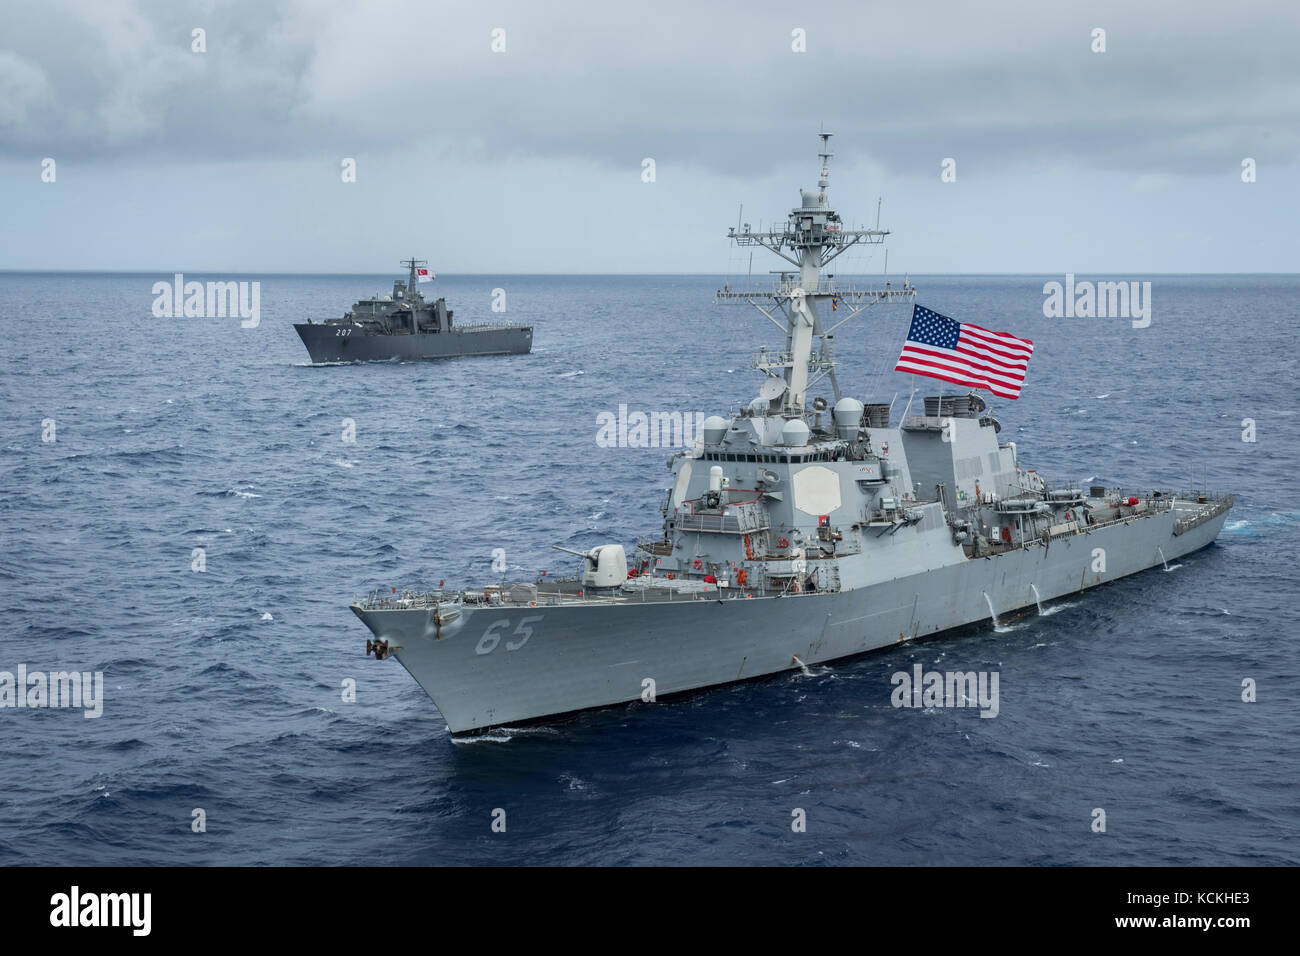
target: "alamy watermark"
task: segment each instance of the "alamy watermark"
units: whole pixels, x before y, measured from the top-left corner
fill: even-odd
[[[1094,282],[1087,280],[1076,281],[1074,274],[1066,274],[1064,283],[1049,281],[1043,287],[1044,300],[1043,313],[1046,318],[1131,318],[1133,328],[1147,328],[1151,321],[1151,281],[1110,281]]]
[[[891,683],[896,686],[891,695],[891,703],[896,708],[934,708],[979,707],[981,718],[995,718],[999,712],[999,672],[950,672],[924,671],[920,663],[914,665],[913,672],[900,671],[892,674]]]
[[[81,891],[80,886],[72,885],[68,893],[57,893],[50,897],[51,912],[49,919],[51,926],[58,928],[97,927],[115,927],[130,928],[134,937],[148,936],[151,931],[151,892],[98,893]]]
[[[0,708],[84,708],[84,718],[91,719],[103,716],[103,672],[56,672],[28,671],[26,664],[19,664],[16,673],[0,670]]]
[[[596,417],[597,430],[596,443],[599,447],[641,448],[692,447],[702,436],[705,416],[702,412],[660,411],[647,412],[636,410],[629,413],[627,404],[619,404],[617,415],[609,411],[599,412]]]
[[[161,318],[183,317],[212,318],[240,317],[242,328],[256,328],[260,322],[260,281],[210,281],[203,283],[196,281],[185,282],[183,274],[177,273],[171,283],[165,280],[154,283],[151,293],[156,296],[152,306],[152,315]]]

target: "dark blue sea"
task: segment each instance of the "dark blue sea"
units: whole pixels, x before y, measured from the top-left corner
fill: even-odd
[[[154,275],[0,274],[0,320],[6,352],[0,384],[0,671],[102,671],[105,687],[100,719],[73,709],[0,709],[0,864],[1299,864],[1300,421],[1294,343],[1300,288],[1297,276],[1151,276],[1151,325],[1137,330],[1125,318],[1045,319],[1043,282],[1064,276],[918,277],[920,303],[953,317],[1032,338],[1037,345],[1023,397],[993,406],[1024,465],[1053,478],[1116,486],[1229,489],[1238,501],[1218,542],[1195,555],[1022,617],[839,663],[661,701],[585,713],[558,723],[454,743],[432,703],[399,664],[365,657],[366,632],[346,605],[370,589],[492,580],[492,549],[504,548],[511,576],[574,570],[551,546],[624,542],[659,531],[666,451],[596,446],[597,414],[618,409],[725,412],[753,399],[758,379],[748,365],[759,344],[781,345],[776,329],[749,307],[716,305],[717,277],[472,276],[438,279],[459,322],[490,320],[493,288],[506,290],[507,317],[536,325],[533,355],[423,363],[311,367],[290,323],[338,314],[359,296],[391,288],[392,276],[186,276],[261,281],[261,322],[152,316]],[[906,403],[908,379],[890,370],[907,328],[908,306],[874,309],[836,334],[840,385],[862,399]],[[1001,704],[996,720],[969,709],[894,709],[890,676],[919,662],[929,669],[999,671]],[[493,809],[506,809],[506,833],[491,832]],[[807,832],[792,832],[794,809],[806,810]],[[1106,811],[1106,833],[1092,832],[1094,809]],[[1241,440],[1248,417],[1258,440]]]

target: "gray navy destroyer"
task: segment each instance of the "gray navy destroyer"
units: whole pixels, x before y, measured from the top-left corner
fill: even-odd
[[[293,325],[315,363],[433,359],[478,355],[521,354],[531,352],[533,327],[513,324],[453,324],[453,311],[448,309],[444,297],[428,303],[418,289],[418,283],[429,278],[425,260],[411,259],[402,262],[409,267],[408,281],[395,280],[392,293],[358,300],[344,317]]]
[[[868,404],[841,393],[833,359],[834,330],[872,305],[916,297],[908,281],[871,290],[838,285],[824,270],[833,259],[859,243],[883,243],[887,230],[847,228],[828,203],[828,134],[823,134],[819,189],[805,191],[783,228],[761,233],[739,225],[730,234],[738,244],[763,247],[793,264],[761,293],[722,290],[720,299],[747,301],[784,331],[783,348],[760,351],[752,364],[764,377],[753,401],[732,414],[705,419],[701,442],[667,460],[674,479],[664,493],[662,535],[638,541],[631,555],[617,542],[578,552],[583,566],[577,578],[476,588],[375,593],[350,608],[372,632],[366,653],[396,658],[428,693],[454,735],[649,698],[754,678],[906,643],[1024,609],[1150,569],[1213,543],[1233,503],[1231,494],[1148,492],[1051,484],[1023,466],[1016,443],[999,441],[1000,426],[978,393],[925,397],[922,408],[892,423],[889,404]]]

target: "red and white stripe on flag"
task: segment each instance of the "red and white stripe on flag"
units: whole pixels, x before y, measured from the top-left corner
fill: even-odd
[[[895,370],[934,378],[967,387],[985,389],[998,396],[1011,399],[1017,398],[1023,385],[1033,348],[1033,342],[1004,332],[995,332],[967,323],[960,323],[920,306],[914,306],[912,323]]]

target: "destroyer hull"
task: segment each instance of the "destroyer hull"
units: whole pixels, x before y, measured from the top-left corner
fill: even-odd
[[[307,349],[313,363],[354,362],[395,360],[401,361],[448,358],[480,355],[525,354],[531,351],[532,329],[529,325],[479,329],[471,328],[420,334],[365,334],[352,326],[302,323],[294,326]]]
[[[643,601],[638,593],[611,601],[529,606],[465,606],[457,620],[437,626],[431,609],[352,609],[379,639],[388,641],[396,657],[433,700],[455,734],[643,699],[648,687],[658,696],[725,684],[846,657],[918,639],[1073,594],[1155,567],[1211,544],[1227,518],[1225,510],[1179,533],[1173,511],[1103,527],[983,558],[967,558],[842,591],[745,598],[733,589],[709,596]]]

